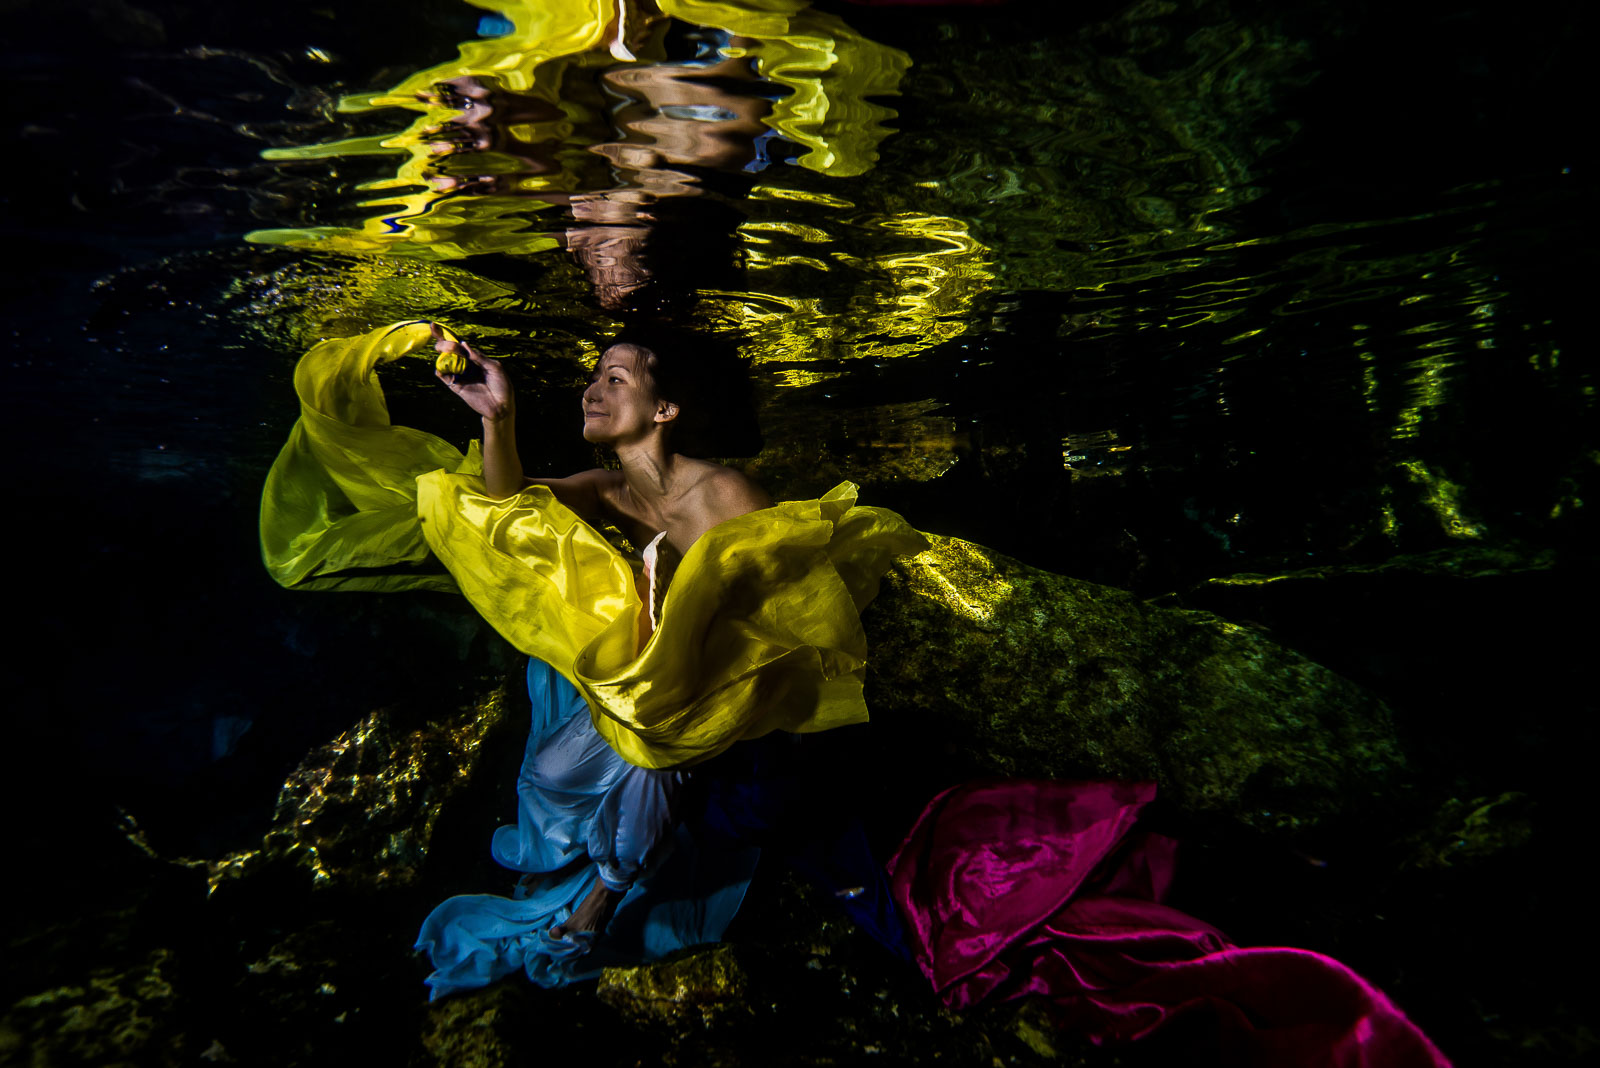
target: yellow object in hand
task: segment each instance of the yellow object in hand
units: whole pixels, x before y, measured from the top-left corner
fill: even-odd
[[[470,361],[465,352],[465,345],[454,331],[444,324],[425,320],[410,320],[370,333],[358,341],[351,342],[363,350],[372,349],[367,358],[371,366],[392,360],[404,355],[422,355],[427,348],[435,346],[442,340],[456,347],[450,351],[438,352],[435,359],[435,369],[441,375],[460,375],[470,368]]]
[[[438,374],[453,376],[465,373],[470,364],[468,358],[463,354],[457,351],[445,351],[438,354],[435,363],[435,368]]]
[[[448,327],[436,323],[431,325],[436,327],[443,340],[458,346],[454,350],[440,351],[435,361],[435,369],[438,374],[451,376],[463,374],[469,369],[470,362],[463,349],[464,348],[458,336]]]

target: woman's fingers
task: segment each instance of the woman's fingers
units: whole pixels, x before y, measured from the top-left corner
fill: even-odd
[[[434,339],[436,352],[460,352],[466,354],[471,358],[479,358],[473,349],[463,341],[447,337],[438,323],[429,321],[430,331]]]
[[[455,389],[455,377],[470,369],[474,363],[484,367],[482,357],[468,345],[458,339],[447,336],[443,328],[431,320],[428,325],[434,340],[434,348],[440,354],[435,363],[435,374]]]
[[[446,336],[439,324],[430,321],[429,325],[436,351],[441,355],[435,360],[435,375],[459,395],[471,402],[466,391],[471,388],[475,396],[486,388],[488,395],[497,397],[509,391],[507,380],[498,360],[487,358],[472,346],[464,341]]]

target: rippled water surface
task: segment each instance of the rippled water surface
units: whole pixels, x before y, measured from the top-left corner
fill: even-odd
[[[159,845],[214,856],[260,834],[282,774],[303,751],[383,703],[471,686],[428,665],[465,658],[492,672],[501,654],[447,601],[327,600],[275,590],[260,572],[252,527],[261,478],[297,413],[288,373],[305,346],[398,319],[439,318],[513,364],[527,466],[559,473],[593,462],[575,430],[584,363],[631,312],[644,308],[740,338],[754,369],[767,448],[745,466],[779,496],[806,496],[847,477],[921,528],[964,536],[1043,567],[1260,625],[1388,699],[1431,798],[1532,791],[1551,839],[1588,800],[1571,787],[1592,754],[1591,699],[1574,695],[1587,643],[1557,609],[1592,592],[1597,449],[1585,247],[1594,191],[1581,112],[1588,95],[1576,6],[1105,1],[1058,9],[1019,4],[972,7],[684,2],[605,24],[568,0],[490,6],[407,0],[247,8],[177,3],[18,4],[9,60],[20,95],[7,206],[12,379],[5,402],[25,490],[14,558],[51,579],[28,613],[27,659],[60,667],[13,675],[30,741],[86,770],[61,772],[63,820],[114,800],[143,810]],[[396,418],[465,441],[474,427],[419,360],[387,380]],[[1564,1003],[1509,1037],[1559,1061],[1584,1050]],[[1458,1044],[1489,1009],[1435,1014]]]

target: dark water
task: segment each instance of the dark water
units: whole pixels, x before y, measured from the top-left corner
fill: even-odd
[[[920,527],[973,539],[1036,565],[1257,624],[1387,699],[1416,767],[1417,810],[1519,792],[1532,836],[1483,862],[1398,888],[1364,882],[1363,855],[1391,852],[1397,828],[1349,829],[1328,866],[1250,859],[1250,841],[1197,849],[1194,902],[1239,935],[1343,952],[1395,993],[1462,1063],[1560,1063],[1594,1051],[1582,994],[1555,989],[1546,924],[1578,903],[1595,706],[1582,673],[1592,645],[1597,448],[1585,243],[1594,190],[1580,119],[1589,89],[1576,5],[1233,3],[1090,3],[1049,34],[1037,9],[823,7],[852,26],[864,55],[910,58],[892,97],[837,77],[819,84],[866,117],[830,143],[768,137],[763,170],[741,115],[771,115],[810,88],[723,76],[675,114],[732,131],[637,167],[638,129],[676,84],[615,89],[604,61],[563,66],[559,117],[531,94],[439,134],[419,109],[340,110],[339,101],[394,89],[479,37],[481,9],[449,3],[12,4],[13,177],[5,192],[13,371],[4,403],[22,489],[8,525],[23,590],[12,690],[18,823],[45,913],[114,832],[114,805],[136,813],[161,854],[215,857],[259,839],[283,776],[303,754],[378,707],[458,702],[511,661],[450,598],[321,597],[280,592],[260,571],[253,527],[261,479],[296,415],[288,373],[306,343],[401,318],[439,317],[515,362],[528,466],[560,472],[591,462],[571,431],[583,361],[632,300],[747,338],[769,447],[749,468],[780,496],[811,494],[847,476]],[[622,202],[619,225],[648,246],[626,292],[576,248],[599,226],[585,193]],[[473,429],[420,363],[390,380],[397,418],[464,440]],[[452,142],[440,156],[303,151],[344,139],[404,136]],[[710,40],[681,22],[650,47],[681,64]],[[1297,574],[1273,586],[1205,584],[1236,574]],[[1241,869],[1269,882],[1272,899],[1224,884]],[[654,196],[647,226],[626,194]]]

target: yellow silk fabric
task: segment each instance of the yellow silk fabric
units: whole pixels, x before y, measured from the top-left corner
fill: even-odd
[[[386,402],[375,372],[378,365],[420,350],[432,357],[432,335],[425,321],[380,328],[360,337],[325,341],[312,348],[297,364],[293,378],[302,413],[268,474],[259,517],[263,560],[274,579],[286,587],[323,590],[457,590],[454,582],[431,558],[416,515],[416,478],[433,470],[481,471],[481,458],[461,452],[437,436],[390,423]]]
[[[420,478],[418,508],[428,542],[475,606],[514,646],[557,667],[588,697],[598,732],[629,763],[656,768],[691,764],[715,755],[736,741],[778,729],[805,733],[867,720],[860,684],[868,653],[859,615],[894,556],[925,549],[925,539],[891,511],[855,506],[856,487],[845,482],[818,501],[788,502],[726,521],[700,538],[684,556],[666,596],[658,629],[636,655],[639,612],[643,610],[628,563],[599,535],[541,486],[502,502],[483,497],[479,478],[437,472]]]
[[[637,647],[640,602],[630,564],[609,542],[541,486],[504,501],[485,497],[475,448],[467,457],[432,435],[390,425],[374,368],[422,345],[414,327],[404,326],[314,347],[295,370],[303,415],[268,478],[262,509],[262,543],[268,569],[286,587],[377,589],[458,589],[517,649],[551,663],[586,695],[598,733],[630,764],[660,768],[690,765],[771,730],[813,732],[868,719],[860,688],[868,651],[859,616],[894,557],[926,549],[926,540],[893,512],[855,505],[856,486],[845,482],[818,500],[784,503],[726,521],[702,536],[686,553],[666,594],[659,625],[642,650]],[[449,576],[423,569],[429,548]]]

